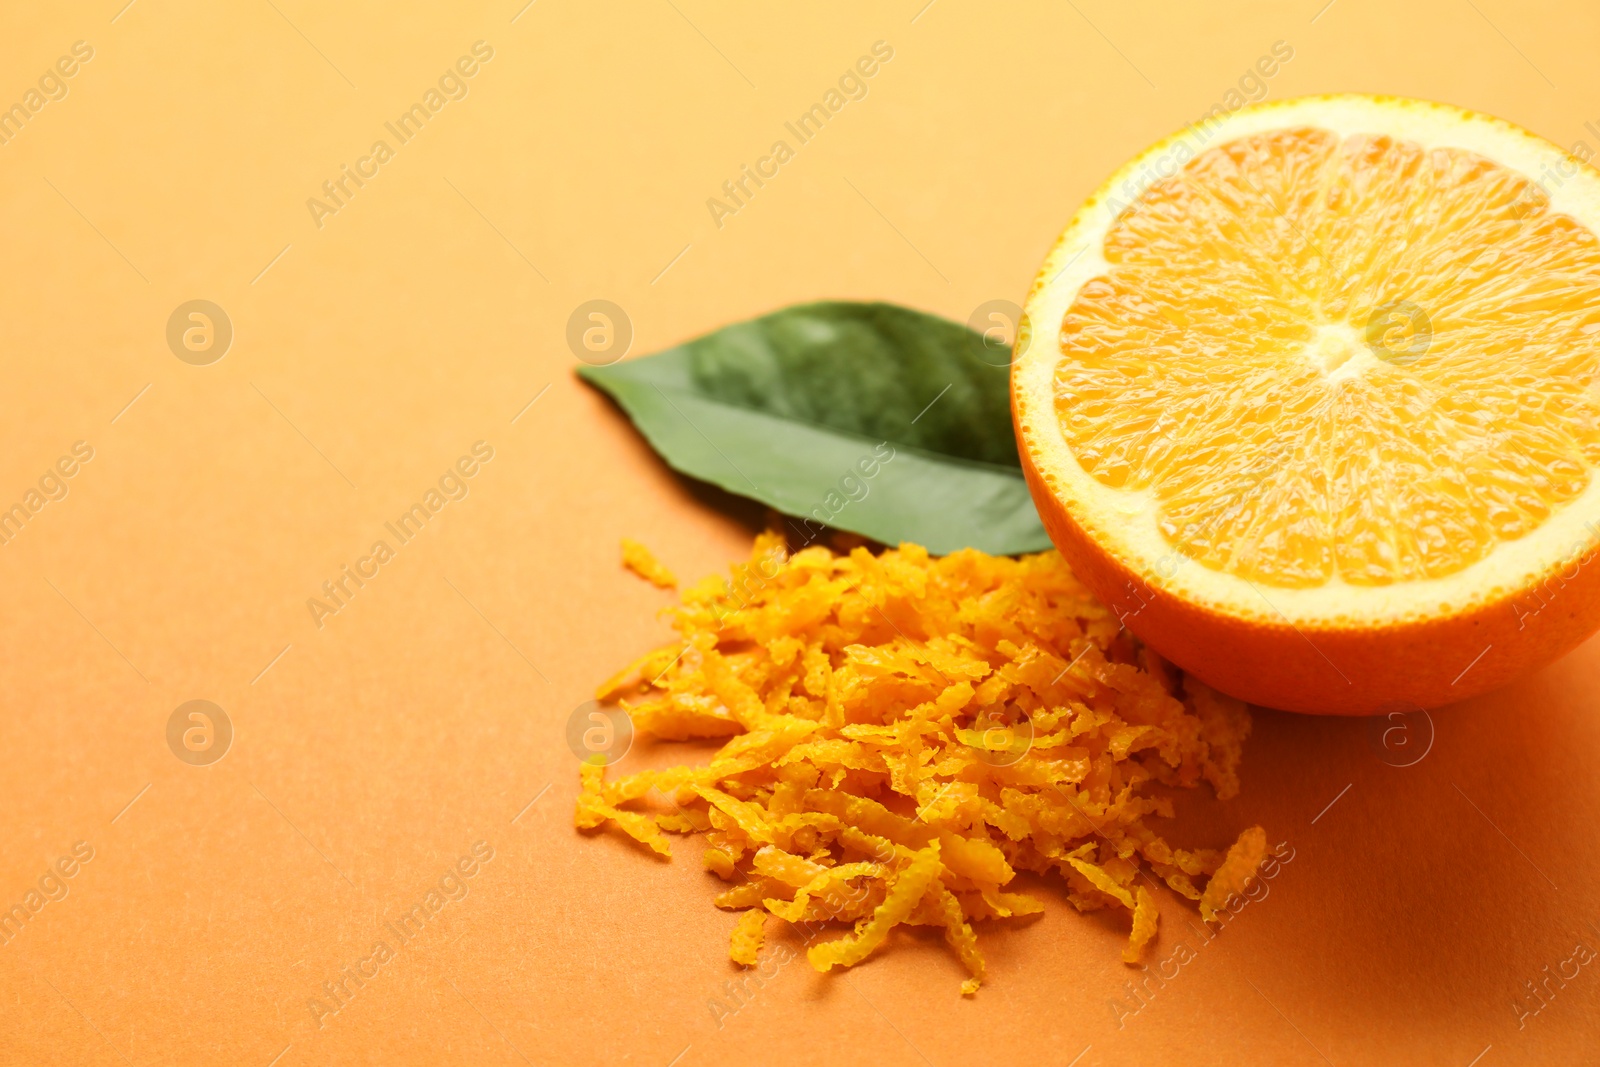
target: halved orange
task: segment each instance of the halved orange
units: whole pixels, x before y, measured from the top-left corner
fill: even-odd
[[[1025,470],[1048,532],[1079,575],[1147,644],[1218,689],[1260,704],[1307,712],[1357,714],[1447,703],[1501,684],[1570,650],[1600,625],[1600,390],[1600,173],[1551,143],[1498,119],[1434,103],[1343,94],[1300,99],[1220,114],[1159,143],[1116,173],[1079,211],[1041,268],[1028,299],[1012,377],[1013,410]]]

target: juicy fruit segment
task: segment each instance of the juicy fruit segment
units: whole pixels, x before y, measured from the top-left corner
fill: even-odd
[[[1082,468],[1105,487],[1148,494],[1161,533],[1180,554],[1215,570],[1272,586],[1379,585],[1450,575],[1489,555],[1498,544],[1525,536],[1583,491],[1600,456],[1600,397],[1593,391],[1600,360],[1600,241],[1577,220],[1551,211],[1545,193],[1525,176],[1464,150],[1300,126],[1243,137],[1200,154],[1176,175],[1153,185],[1110,227],[1101,247],[1109,269],[1080,288],[1062,323],[1054,396],[1065,439]]]

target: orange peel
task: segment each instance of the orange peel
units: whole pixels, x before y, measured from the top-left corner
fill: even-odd
[[[671,588],[677,586],[677,579],[670,570],[660,563],[651,551],[641,543],[635,540],[625,538],[621,540],[622,562],[631,571],[660,588]]]
[[[673,614],[680,641],[646,655],[600,689],[602,698],[620,694],[637,732],[669,739],[720,737],[724,744],[707,762],[608,778],[599,763],[584,765],[575,822],[586,830],[609,823],[661,856],[672,832],[705,835],[704,867],[728,883],[715,906],[744,912],[729,942],[731,959],[747,966],[759,951],[767,914],[796,925],[817,970],[857,965],[888,943],[898,924],[937,926],[967,972],[962,993],[975,992],[986,973],[974,923],[1038,914],[1045,905],[1011,886],[1018,872],[1061,877],[1077,909],[1119,908],[1131,916],[1125,959],[1135,963],[1157,932],[1156,879],[1208,910],[1238,890],[1265,853],[1262,830],[1250,830],[1229,850],[1172,848],[1148,823],[1172,815],[1171,800],[1147,793],[1149,784],[1191,788],[1207,781],[1221,799],[1238,791],[1237,768],[1251,721],[1245,706],[1172,669],[1131,638],[1053,552],[1010,559],[968,550],[935,559],[917,545],[840,555],[818,545],[788,556],[782,536],[767,532],[726,583],[706,580],[685,591]],[[984,739],[1001,711],[1030,743],[991,745]],[[818,940],[829,923],[854,923],[840,939]]]
[[[1043,264],[1024,305],[1012,373],[1012,408],[1022,466],[1046,531],[1082,579],[1150,648],[1219,689],[1259,705],[1310,713],[1362,715],[1464,701],[1554,660],[1600,628],[1600,389],[1600,170],[1504,120],[1438,103],[1347,93],[1272,102],[1205,117],[1126,163],[1083,205]]]

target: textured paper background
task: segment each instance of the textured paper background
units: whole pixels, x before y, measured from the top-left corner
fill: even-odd
[[[627,310],[636,355],[795,300],[883,297],[963,320],[985,300],[1020,299],[1042,254],[1080,201],[1114,166],[1223,99],[1279,40],[1294,54],[1264,85],[1270,97],[1355,89],[1436,98],[1505,116],[1561,143],[1600,146],[1600,13],[1590,4],[1477,0],[1179,4],[719,4],[698,0],[418,4],[110,0],[10,7],[0,19],[0,103],[19,101],[81,39],[94,53],[0,150],[0,505],[18,501],[80,439],[95,454],[0,552],[0,752],[0,907],[20,904],[77,841],[94,854],[0,951],[0,1061],[19,1064],[776,1063],[1543,1063],[1600,1056],[1600,960],[1584,967],[1521,1025],[1512,1003],[1585,942],[1600,949],[1596,687],[1600,647],[1594,642],[1511,690],[1453,708],[1374,745],[1367,723],[1260,714],[1236,802],[1197,800],[1175,838],[1217,844],[1257,820],[1295,856],[1214,942],[1203,942],[1192,910],[1167,897],[1153,964],[1187,945],[1195,958],[1131,1015],[1120,921],[1076,915],[1057,896],[1038,922],[984,933],[993,979],[974,1000],[958,998],[959,966],[937,941],[910,936],[849,975],[818,976],[796,961],[719,1025],[730,926],[691,847],[664,865],[610,835],[588,840],[569,829],[577,766],[563,731],[597,680],[668,634],[655,613],[669,598],[618,569],[617,538],[641,536],[683,577],[696,578],[746,551],[756,516],[673,477],[607,403],[575,382],[566,321],[584,300],[609,299]],[[880,40],[894,57],[741,211],[716,226],[704,204]],[[319,630],[305,606],[479,440],[495,450],[468,486]],[[307,1008],[478,843],[494,855],[336,1015]],[[173,309],[194,298],[222,306],[236,334],[225,358],[205,367],[179,361],[164,338]],[[236,735],[220,762],[192,767],[167,747],[168,718],[193,698],[224,708]],[[481,39],[494,54],[406,145],[384,130]],[[383,137],[396,152],[320,229],[305,203]]]

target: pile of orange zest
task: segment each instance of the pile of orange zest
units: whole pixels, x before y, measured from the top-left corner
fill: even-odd
[[[671,571],[658,561],[652,552],[643,544],[635,540],[625,538],[621,540],[622,559],[623,565],[642,578],[661,588],[671,588],[677,586],[677,580]]]
[[[1171,801],[1142,792],[1147,782],[1190,788],[1205,780],[1224,799],[1238,791],[1237,765],[1251,724],[1246,707],[1180,674],[1130,637],[1052,552],[1014,559],[965,550],[937,559],[911,543],[875,556],[862,547],[842,556],[818,545],[789,556],[780,534],[758,536],[750,560],[685,591],[674,615],[681,641],[643,656],[598,689],[600,700],[621,696],[638,734],[665,739],[728,738],[708,764],[639,772],[608,781],[600,762],[584,765],[575,824],[592,829],[609,822],[660,855],[669,855],[668,833],[704,834],[706,868],[731,885],[715,904],[744,912],[731,937],[730,958],[746,966],[757,960],[768,913],[803,928],[813,967],[853,966],[881,947],[897,924],[937,926],[969,972],[962,992],[975,993],[985,971],[971,922],[1039,913],[1040,900],[1004,889],[1019,871],[1059,875],[1080,912],[1112,906],[1131,913],[1125,960],[1137,963],[1159,923],[1152,876],[1213,915],[1264,859],[1265,833],[1253,827],[1228,851],[1174,849],[1147,825],[1148,816],[1172,817]],[[846,937],[813,943],[816,923],[854,923]]]

